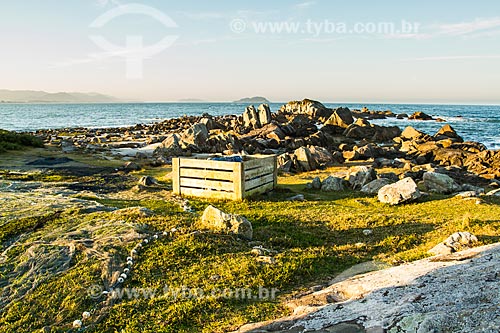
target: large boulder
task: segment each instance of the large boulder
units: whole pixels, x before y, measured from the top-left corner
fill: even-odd
[[[301,171],[310,171],[316,169],[317,166],[315,162],[311,157],[311,153],[308,147],[301,147],[297,149],[294,152],[295,157],[300,167]]]
[[[241,136],[243,138],[257,137],[261,138],[265,138],[275,140],[278,142],[280,142],[285,139],[286,135],[286,134],[283,130],[278,124],[274,123],[270,123],[260,127],[262,128],[255,129]]]
[[[435,140],[443,140],[450,139],[455,142],[463,142],[463,138],[460,137],[453,128],[453,127],[448,124],[447,124],[437,131],[437,132],[434,136]]]
[[[206,125],[202,123],[197,123],[180,133],[169,134],[155,150],[153,154],[155,156],[169,157],[174,156],[182,156],[189,152],[202,152],[206,150],[208,146],[209,132]]]
[[[258,117],[260,125],[263,126],[267,125],[267,124],[271,123],[272,118],[271,117],[271,111],[268,104],[260,104],[258,108]]]
[[[203,152],[218,153],[223,153],[234,154],[239,152],[243,150],[243,146],[237,136],[230,133],[217,133],[211,135]]]
[[[181,145],[180,135],[173,133],[174,134],[169,134],[155,150],[153,153],[153,156],[161,156],[165,157],[176,156],[181,156],[185,153]]]
[[[456,232],[448,237],[444,242],[440,243],[430,250],[428,252],[434,255],[446,255],[463,250],[469,248],[473,247],[478,241],[476,236],[468,232]]]
[[[429,192],[433,192],[443,194],[449,194],[461,190],[461,188],[452,178],[447,175],[435,172],[425,172],[423,176],[424,185]]]
[[[426,121],[430,120],[434,120],[435,119],[425,113],[421,111],[418,111],[409,116],[408,119],[413,120],[422,120]]]
[[[321,182],[321,190],[326,192],[337,191],[343,191],[344,189],[344,180],[341,178],[330,176]]]
[[[469,156],[464,163],[464,165],[468,170],[488,179],[500,179],[500,150],[492,151],[494,150],[486,150],[479,153]]]
[[[260,128],[261,126],[259,115],[257,111],[253,105],[249,105],[245,110],[243,114],[243,126],[246,128],[254,128],[252,129]]]
[[[392,183],[391,179],[385,178],[380,178],[372,181],[366,184],[361,188],[361,192],[368,194],[377,194],[381,188]]]
[[[339,162],[339,160],[330,152],[325,148],[324,147],[316,146],[308,146],[313,161],[316,168],[321,167],[333,165],[335,162]],[[341,161],[340,161],[341,164],[343,162]]]
[[[465,165],[467,158],[474,154],[460,149],[448,148],[441,148],[436,150],[432,151],[433,157],[432,156],[433,161],[443,166],[456,166],[461,167]]]
[[[187,146],[201,147],[206,145],[209,137],[209,133],[206,125],[202,123],[196,123],[182,133],[181,139],[185,144]]]
[[[423,141],[427,141],[432,140],[430,136],[422,132],[417,130],[410,126],[408,126],[402,131],[401,136],[404,140],[408,140],[415,141],[419,140]]]
[[[291,101],[286,104],[280,108],[280,113],[287,114],[303,114],[315,120],[324,121],[329,118],[333,111],[331,109],[327,108],[320,102],[308,99],[305,99],[301,101]]]
[[[309,146],[305,147],[303,146],[296,149],[295,150],[291,157],[292,163],[290,168],[295,169],[290,171],[308,171],[315,170],[319,168],[332,165],[335,163],[342,163],[342,158],[339,153],[333,154],[331,153],[325,148],[317,146]],[[297,162],[294,166],[293,161]],[[285,163],[287,161],[282,161]]]
[[[372,167],[362,166],[356,166],[358,167],[353,167],[349,169],[349,173],[348,178],[349,183],[353,189],[361,189],[363,186],[376,179],[376,171]]]
[[[344,137],[355,139],[365,139],[374,141],[378,142],[382,142],[391,140],[401,134],[401,130],[396,126],[391,126],[389,127],[374,125],[365,120],[359,119],[356,122],[348,126],[343,133]]]
[[[325,125],[332,125],[344,128],[346,128],[351,124],[355,121],[354,120],[351,111],[346,107],[339,107],[333,111],[333,113],[330,117],[324,124]]]
[[[378,191],[378,199],[380,202],[395,205],[415,200],[421,197],[421,194],[417,187],[417,185],[413,179],[409,177],[407,177],[393,184],[390,184],[383,187]]]
[[[241,237],[246,239],[251,240],[253,236],[253,229],[251,223],[244,217],[238,215],[232,214],[228,214],[210,205],[204,210],[201,220],[202,226],[211,230],[218,231],[224,231],[233,233]]]
[[[208,131],[221,128],[220,124],[219,124],[211,117],[202,117],[204,118],[200,119],[199,123],[203,124],[207,127]]]

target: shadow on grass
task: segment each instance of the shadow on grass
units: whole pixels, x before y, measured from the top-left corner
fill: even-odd
[[[488,244],[493,243],[500,242],[500,236],[496,236],[482,235],[477,235],[479,241],[483,243]]]

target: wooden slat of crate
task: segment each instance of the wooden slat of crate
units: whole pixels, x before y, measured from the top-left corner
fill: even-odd
[[[274,176],[271,172],[271,174],[265,175],[261,177],[246,181],[245,182],[245,188],[249,190],[251,190],[269,183],[273,184],[274,180]]]
[[[233,164],[238,162],[232,162],[218,161],[210,160],[188,159],[180,159],[179,166],[181,168],[185,167],[192,168],[207,169],[218,170],[222,170],[233,171]]]
[[[217,191],[200,189],[190,188],[184,188],[183,186],[181,195],[191,196],[202,197],[214,199],[225,199],[236,200],[239,199],[235,197],[235,193],[231,192]]]
[[[275,168],[274,165],[263,165],[265,166],[249,170],[245,170],[245,179],[248,180],[266,174],[273,173]]]
[[[192,178],[182,178],[181,176],[180,181],[181,191],[184,191],[185,187],[208,189],[223,191],[229,192],[233,192],[234,188],[234,184],[231,182],[220,181],[214,180],[196,179]]]
[[[254,168],[261,167],[267,165],[274,165],[274,161],[275,157],[273,156],[270,157],[256,158],[243,162],[245,166],[245,170],[248,170]]]
[[[181,167],[180,170],[180,177],[197,178],[203,179],[222,180],[226,180],[233,181],[234,176],[232,171],[217,171],[213,170],[197,169]]]
[[[245,192],[245,197],[251,196],[257,194],[261,194],[273,189],[274,188],[274,184],[272,182],[262,186],[249,190]]]

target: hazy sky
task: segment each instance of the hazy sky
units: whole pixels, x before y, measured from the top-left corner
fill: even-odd
[[[459,1],[455,0],[383,1],[330,1],[324,0],[270,1],[266,0],[238,1],[127,1],[91,0],[0,0],[0,89],[26,89],[52,91],[95,91],[123,98],[150,101],[172,101],[189,98],[223,101],[261,94],[274,102],[307,97],[327,102],[415,102],[500,103],[500,0]]]

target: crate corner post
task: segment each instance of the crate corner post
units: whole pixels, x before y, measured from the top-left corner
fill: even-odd
[[[245,181],[244,162],[236,162],[235,161],[233,170],[234,188],[234,199],[237,200],[243,200],[245,195]]]
[[[176,158],[172,158],[172,177],[173,193],[176,194],[181,194],[180,177],[180,158],[178,157],[174,157]]]

